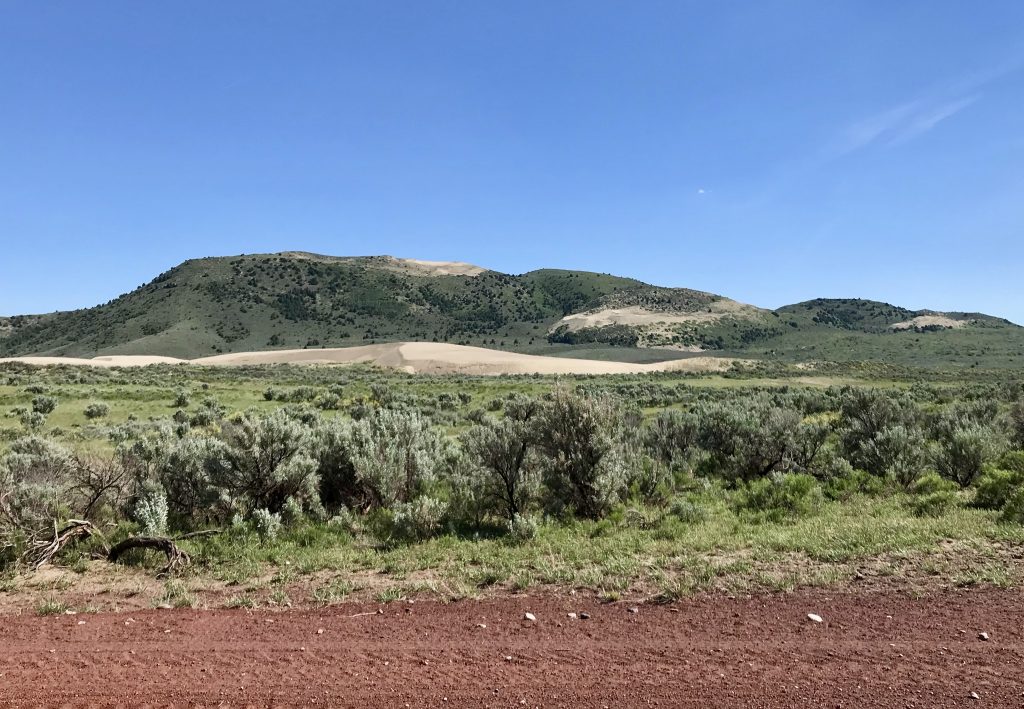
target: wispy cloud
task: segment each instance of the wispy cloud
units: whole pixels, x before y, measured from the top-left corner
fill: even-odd
[[[987,85],[1024,68],[1024,54],[1018,52],[1002,62],[953,78],[901,103],[855,121],[843,129],[821,157],[827,161],[876,145],[894,147],[919,138],[981,99],[980,90]]]
[[[970,96],[940,104],[920,113],[896,135],[889,141],[888,145],[893,146],[912,140],[926,133],[943,121],[965,109],[980,99],[980,94]]]
[[[856,122],[848,127],[830,151],[832,157],[839,157],[878,144],[890,147],[906,143],[927,133],[943,121],[965,109],[980,99],[979,93],[974,95],[943,100],[918,99],[906,102]]]
[[[981,100],[983,91],[1006,77],[1024,70],[1024,48],[1001,62],[939,82],[907,96],[905,100],[833,128],[832,137],[812,147],[810,151],[776,166],[761,184],[756,194],[737,202],[736,206],[745,209],[753,209],[772,201],[783,191],[793,189],[794,185],[834,163],[861,150],[894,148],[920,138]]]

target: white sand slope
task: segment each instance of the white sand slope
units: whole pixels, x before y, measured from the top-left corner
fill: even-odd
[[[641,306],[601,309],[567,315],[549,327],[549,333],[563,327],[570,331],[576,331],[587,328],[600,328],[615,325],[640,326],[669,326],[679,324],[699,324],[715,322],[729,316],[754,318],[766,312],[759,308],[728,299],[722,298],[709,304],[706,309],[689,312],[666,312],[649,310]]]
[[[895,331],[929,327],[936,327],[952,329],[956,329],[965,327],[971,323],[967,320],[960,320],[941,315],[921,315],[906,321],[901,322],[890,325],[890,329]]]
[[[11,362],[43,366],[48,365],[76,365],[102,367],[135,367],[159,364],[178,364],[187,363],[188,360],[162,356],[140,355],[119,355],[115,356],[105,356],[88,359],[83,358],[34,356],[11,358],[0,358],[0,363]]]
[[[483,268],[469,263],[461,262],[432,261],[416,259],[395,259],[400,263],[414,270],[421,270],[431,275],[461,275],[473,277],[479,275],[487,270]]]
[[[172,358],[128,356],[85,359],[50,357],[28,357],[3,360],[35,364],[68,364],[102,366],[140,366],[163,363],[188,363],[207,366],[230,366],[283,364],[336,365],[368,363],[414,373],[488,375],[517,374],[614,374],[668,371],[714,372],[727,370],[736,360],[724,358],[700,357],[649,364],[641,364],[532,355],[442,343],[392,343],[346,348],[262,351],[225,354],[193,360],[177,360]]]

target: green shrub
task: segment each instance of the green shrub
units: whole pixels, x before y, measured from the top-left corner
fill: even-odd
[[[694,524],[702,522],[706,520],[708,515],[706,508],[691,500],[684,498],[678,498],[673,501],[669,507],[669,514],[673,517],[686,524]]]
[[[934,472],[930,472],[917,478],[909,488],[910,494],[918,496],[932,494],[938,492],[956,492],[958,487],[954,482],[949,480]]]
[[[320,410],[331,411],[335,411],[340,409],[342,405],[342,398],[338,395],[331,392],[325,392],[318,395],[314,400],[314,406]]]
[[[448,508],[447,503],[428,496],[421,496],[410,502],[395,504],[392,522],[394,536],[400,539],[408,541],[416,541],[430,538],[436,535],[441,529]]]
[[[856,470],[851,467],[849,470],[829,478],[825,482],[823,486],[823,493],[827,499],[835,501],[846,501],[859,494],[872,495],[879,495],[885,490],[885,481],[862,470]]]
[[[148,483],[143,486],[143,490],[135,504],[133,512],[133,517],[139,524],[143,533],[148,536],[162,536],[167,533],[168,511],[168,504],[166,495],[162,487],[157,484]]]
[[[266,543],[271,543],[277,540],[282,526],[281,518],[280,514],[271,512],[264,508],[260,508],[253,511],[251,517],[252,526],[262,541]]]
[[[910,487],[911,496],[907,503],[912,512],[917,516],[922,517],[927,516],[938,517],[954,507],[958,501],[957,493],[958,485],[934,472],[919,477]]]
[[[536,418],[537,443],[544,456],[542,463],[543,479],[548,492],[547,505],[555,514],[569,509],[579,516],[590,519],[599,519],[607,514],[615,502],[622,498],[628,481],[623,432],[622,406],[606,395],[588,397],[559,387]]]
[[[293,497],[288,497],[281,509],[281,515],[282,523],[287,527],[297,527],[305,518],[302,503]]]
[[[94,402],[87,405],[84,410],[84,414],[86,418],[92,420],[92,419],[103,418],[109,415],[110,408],[109,405],[103,402]]]
[[[508,417],[498,421],[491,421],[471,427],[459,439],[472,470],[468,470],[464,484],[470,486],[483,505],[482,512],[499,515],[510,521],[527,512],[538,494],[540,483],[538,460],[533,444],[534,436],[528,420],[518,420]]]
[[[1004,453],[997,461],[995,467],[1005,470],[1012,471],[1017,473],[1024,474],[1024,451],[1016,450]]]
[[[973,502],[974,506],[982,509],[997,510],[1002,509],[1016,492],[1024,486],[1024,473],[1015,471],[988,468],[975,482],[975,496]]]
[[[671,467],[681,466],[688,463],[693,451],[696,447],[700,430],[700,422],[695,414],[674,409],[661,410],[658,415],[644,430],[644,444],[654,458]]]
[[[537,537],[539,530],[539,525],[535,517],[524,515],[517,515],[507,522],[507,529],[509,538],[513,541],[519,543],[524,543],[532,540]]]
[[[780,521],[786,518],[803,516],[813,512],[822,500],[821,488],[813,477],[805,474],[791,473],[772,475],[749,483],[738,491],[734,504],[738,511],[752,513],[771,521]]]
[[[962,487],[967,487],[982,473],[984,466],[999,453],[1000,443],[995,433],[990,427],[968,420],[958,420],[946,424],[939,431],[936,437],[938,450],[935,461],[938,472],[945,477],[956,482]]]
[[[25,411],[19,415],[20,422],[27,430],[34,431],[41,429],[46,423],[46,416],[43,414],[36,411]]]
[[[445,449],[444,440],[420,413],[385,409],[374,409],[369,416],[353,424],[351,432],[351,448],[350,461],[358,483],[374,506],[388,507],[400,502],[409,502],[424,492],[442,466]]]
[[[56,408],[59,400],[54,397],[44,395],[40,395],[33,398],[32,403],[32,411],[38,414],[47,415],[53,412]]]
[[[1010,497],[1003,508],[1000,520],[1004,522],[1018,524],[1024,524],[1024,488],[1019,488]]]
[[[266,415],[244,414],[225,428],[223,436],[227,445],[223,451],[225,465],[211,471],[213,484],[223,489],[250,510],[263,508],[278,513],[289,498],[294,498],[310,506],[319,506],[317,464],[308,454],[309,429],[293,419],[282,409]]]

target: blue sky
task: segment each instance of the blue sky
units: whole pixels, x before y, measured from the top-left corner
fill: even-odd
[[[875,298],[907,306],[985,311],[1024,323],[1024,2],[996,0],[670,2],[542,1],[318,2],[100,2],[4,0],[0,8],[0,314],[42,312],[103,303],[189,257],[301,249],[338,255],[379,254],[468,261],[514,274],[539,267],[577,268],[634,276],[653,283],[700,288],[770,307],[821,296]]]

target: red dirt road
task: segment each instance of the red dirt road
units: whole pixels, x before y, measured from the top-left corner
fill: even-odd
[[[859,595],[815,591],[744,599],[701,597],[666,606],[603,604],[571,597],[516,597],[445,604],[429,602],[337,606],[319,611],[256,612],[171,610],[53,617],[0,616],[0,706],[177,706],[525,707],[1017,707],[1024,706],[1024,593],[1017,591],[971,591],[914,599],[887,593]],[[567,618],[568,612],[589,612],[589,620]],[[808,612],[825,617],[820,625],[807,620]],[[536,614],[535,623],[523,619],[526,611]]]

